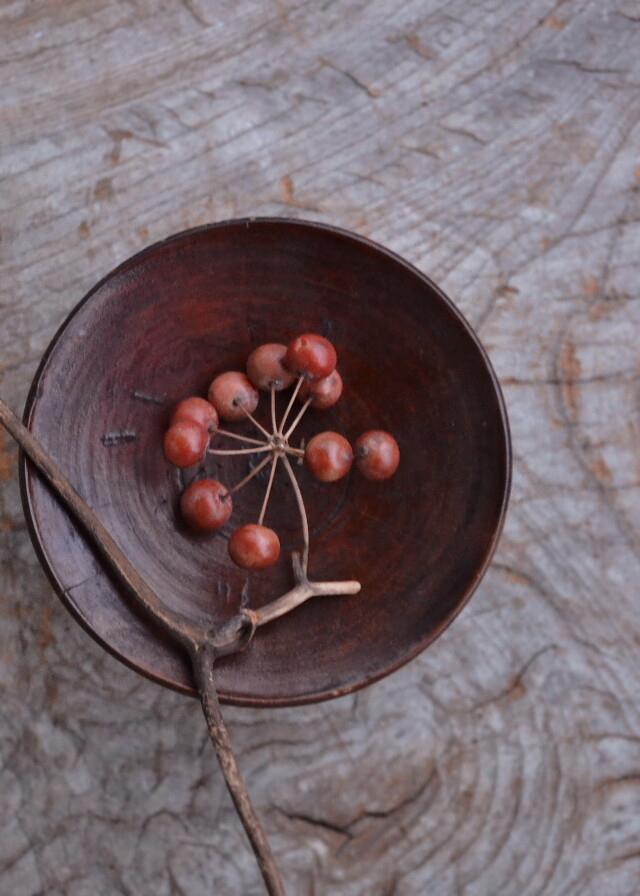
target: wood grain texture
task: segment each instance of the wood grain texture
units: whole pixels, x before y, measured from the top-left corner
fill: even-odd
[[[640,246],[640,15],[631,0],[517,0],[293,3],[133,2],[20,2],[1,5],[0,390],[13,407],[22,407],[40,356],[69,311],[96,280],[137,249],[185,227],[238,215],[292,215],[336,223],[390,246],[439,282],[478,329],[505,387],[515,446],[514,492],[497,560],[471,604],[438,643],[403,670],[360,694],[305,709],[226,710],[240,762],[292,894],[350,896],[589,896],[637,894],[640,871],[639,539],[640,515],[638,253]],[[58,604],[36,562],[22,519],[14,447],[0,441],[0,891],[22,896],[261,894],[260,882],[212,756],[197,705],[137,677],[94,645]]]

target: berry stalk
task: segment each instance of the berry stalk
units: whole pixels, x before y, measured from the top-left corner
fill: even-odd
[[[228,496],[233,495],[243,487],[257,475],[270,461],[272,457],[267,456],[243,479],[231,489],[228,492]]]
[[[258,430],[264,434],[267,439],[269,439],[270,435],[268,431],[258,422],[248,410],[244,409],[244,415],[256,426]]]
[[[266,491],[258,521],[258,525],[262,525],[263,523],[271,493],[275,475],[278,459],[278,455],[273,456],[269,479]]]
[[[303,405],[301,409],[291,425],[283,437],[285,440],[289,439],[300,422],[309,406],[311,405],[312,399],[308,398]]]
[[[226,456],[243,455],[266,452],[272,450],[270,445],[265,445],[263,442],[262,446],[242,449],[213,449],[209,448],[207,451],[208,454],[219,456]]]
[[[217,428],[213,431],[213,435],[217,434],[244,442],[261,446],[265,444],[264,440],[259,440],[249,437],[228,431]]]
[[[302,569],[306,576],[308,564],[309,550],[310,542],[308,520],[303,498],[298,482],[290,463],[288,457],[284,454],[283,461],[291,482],[297,501],[300,515],[303,534],[304,547],[302,557]]]
[[[292,407],[300,389],[304,381],[304,377],[300,376],[297,382],[280,424],[277,434],[281,436],[283,435],[283,429]]]

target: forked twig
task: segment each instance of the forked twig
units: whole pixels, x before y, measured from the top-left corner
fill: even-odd
[[[282,616],[304,603],[310,598],[316,596],[329,596],[352,595],[357,594],[361,589],[360,583],[354,580],[318,582],[313,582],[309,580],[301,562],[299,554],[295,552],[292,556],[293,569],[296,586],[285,594],[258,610],[246,610],[247,614],[256,628]]]
[[[147,584],[86,502],[75,489],[60,468],[6,404],[0,398],[0,421],[41,473],[62,502],[75,517],[127,592],[165,632],[186,649],[191,659],[194,677],[210,735],[224,778],[257,860],[269,896],[285,896],[284,888],[265,833],[241,776],[218,701],[213,666],[218,657],[242,650],[250,641],[259,627],[291,611],[314,595],[353,595],[360,590],[359,582],[309,582],[306,572],[309,537],[304,506],[298,485],[286,455],[281,455],[291,477],[301,508],[305,541],[305,554],[302,564],[298,555],[293,555],[295,588],[258,610],[243,609],[225,622],[206,627],[196,625],[186,617],[169,609]],[[232,492],[236,490],[256,475],[271,458],[266,457]],[[277,460],[274,456],[271,483]]]
[[[205,629],[167,608],[142,578],[83,498],[79,495],[63,472],[6,404],[0,399],[0,421],[40,471],[62,501],[81,524],[128,592],[155,621],[189,652],[192,662],[194,677],[213,744],[228,788],[247,834],[261,870],[269,896],[285,896],[284,888],[264,831],[252,804],[232,750],[227,729],[220,711],[213,673],[213,663],[217,657],[240,650],[249,642],[255,631],[255,623],[243,612],[221,625]]]

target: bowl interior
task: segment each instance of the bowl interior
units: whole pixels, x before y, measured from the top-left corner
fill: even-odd
[[[321,332],[334,342],[345,387],[339,403],[327,411],[309,411],[298,430],[300,441],[326,428],[339,431],[352,441],[365,430],[379,428],[395,434],[402,453],[398,473],[385,483],[369,482],[355,473],[334,484],[317,483],[301,465],[297,468],[311,526],[310,578],[360,580],[363,590],[355,597],[315,598],[291,614],[262,628],[244,653],[219,661],[218,684],[222,700],[253,705],[305,702],[343,694],[388,673],[423,649],[461,609],[487,566],[502,524],[510,478],[509,440],[504,409],[494,374],[472,330],[438,288],[404,261],[371,242],[328,226],[282,220],[253,220],[214,225],[180,234],[135,256],[101,281],[71,314],[51,344],[35,378],[26,411],[28,426],[67,473],[149,584],[167,604],[200,620],[227,618],[243,603],[257,608],[292,587],[289,552],[302,544],[293,491],[280,471],[265,522],[278,531],[283,547],[281,560],[271,570],[246,574],[228,560],[227,540],[234,527],[257,519],[263,495],[266,472],[237,494],[231,521],[216,535],[196,536],[185,529],[177,505],[184,484],[206,473],[232,486],[249,470],[249,457],[208,458],[198,470],[178,471],[164,460],[161,441],[173,406],[188,394],[206,395],[208,383],[220,371],[242,368],[251,349],[264,342],[287,342],[300,332]],[[59,595],[89,632],[124,662],[162,684],[192,693],[192,677],[186,656],[130,605],[79,530],[28,463],[23,470],[23,495],[36,549]],[[269,398],[263,396],[255,415],[268,420]],[[252,435],[250,422],[233,427]]]

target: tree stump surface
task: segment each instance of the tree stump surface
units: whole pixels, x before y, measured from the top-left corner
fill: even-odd
[[[290,216],[327,222],[367,235],[408,259],[445,289],[479,333],[503,385],[514,442],[514,482],[506,528],[493,565],[467,608],[442,637],[411,664],[362,692],[316,706],[275,710],[225,709],[240,764],[279,861],[288,893],[304,896],[637,896],[640,877],[640,550],[639,258],[640,243],[640,12],[632,0],[516,0],[295,3],[215,3],[210,0],[51,3],[8,0],[0,10],[0,394],[20,413],[41,355],[70,310],[108,270],[146,245],[185,228],[238,216]],[[0,892],[18,896],[152,896],[259,895],[265,892],[215,762],[198,704],[138,677],[100,649],[65,612],[48,584],[31,547],[20,504],[16,447],[0,432]]]

